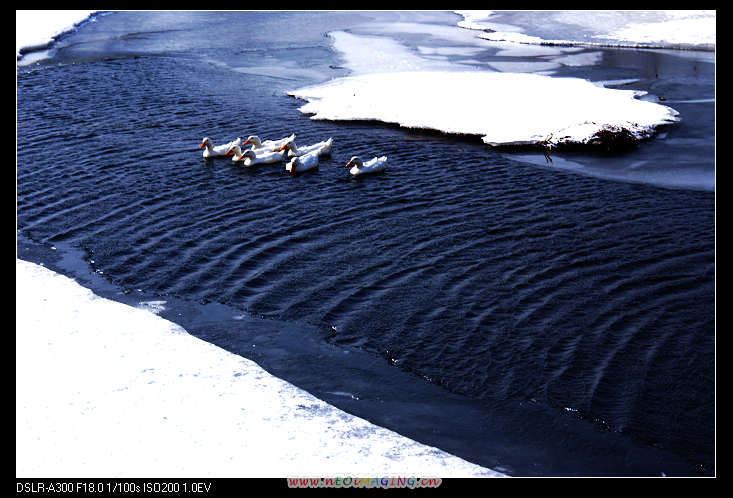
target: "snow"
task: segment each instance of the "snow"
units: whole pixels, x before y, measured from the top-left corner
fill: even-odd
[[[456,13],[464,17],[464,20],[457,23],[458,26],[468,29],[481,30],[485,29],[487,27],[480,21],[485,21],[490,18],[494,11],[486,10],[466,10],[464,11],[453,11]]]
[[[565,33],[564,37],[549,39],[523,33],[520,27],[498,22],[507,11],[453,11],[464,18],[456,25],[467,29],[482,31],[477,37],[493,41],[506,41],[527,44],[566,44],[628,46],[646,46],[703,49],[707,50],[716,47],[716,11],[711,10],[599,11],[572,10],[568,11],[549,11],[543,14],[543,26],[553,26],[553,33]],[[592,33],[589,38],[574,38],[580,33]],[[532,17],[531,13],[524,18]]]
[[[385,476],[486,477],[503,475],[420,443],[346,413],[266,372],[253,362],[194,337],[179,326],[148,311],[101,298],[69,278],[32,263],[16,259],[16,477],[272,477]]]
[[[411,71],[407,72],[375,73],[343,78],[290,92],[292,96],[309,101],[299,110],[317,120],[377,120],[414,128],[429,128],[449,133],[478,135],[489,145],[520,145],[541,143],[588,143],[598,131],[622,128],[640,138],[652,133],[656,126],[676,121],[677,111],[655,103],[638,100],[639,92],[606,88],[578,78],[558,78],[534,74],[475,71]]]
[[[95,11],[85,10],[16,10],[16,56],[20,54],[20,49],[25,48],[45,45],[53,40],[55,36],[70,30],[77,24],[89,17]]]
[[[617,39],[641,44],[710,45],[716,45],[716,20],[714,16],[693,16],[676,19],[668,19],[663,22],[641,23],[634,23],[607,35],[598,35],[599,38]]]
[[[428,69],[450,69],[458,66],[442,58],[438,60],[422,57],[412,52],[399,42],[388,37],[356,35],[341,31],[328,33],[335,49],[341,53],[345,66],[355,74],[363,74],[377,72],[387,72],[418,71]]]
[[[555,56],[549,60],[492,61],[488,64],[467,66],[465,62],[442,57],[439,50],[412,50],[395,39],[385,36],[369,36],[337,31],[328,34],[352,75],[288,92],[292,96],[308,102],[298,110],[316,120],[376,120],[412,128],[434,129],[447,133],[477,135],[486,143],[493,146],[545,144],[587,144],[596,142],[600,132],[642,139],[651,136],[659,126],[678,121],[678,112],[667,106],[637,99],[645,92],[611,89],[582,79],[553,77],[547,74],[561,65],[573,66],[596,63],[600,57],[600,52],[576,54],[577,48],[553,49]],[[472,23],[491,15],[487,10],[468,17]],[[502,51],[520,45],[502,42]],[[473,47],[463,47],[463,54],[469,54]],[[419,31],[410,24],[408,32]],[[461,47],[445,48],[454,52]]]

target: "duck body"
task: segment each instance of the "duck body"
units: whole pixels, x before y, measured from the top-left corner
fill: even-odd
[[[320,157],[330,155],[333,139],[329,138],[327,141],[323,141],[311,145],[300,147],[296,145],[294,140],[286,143],[282,147],[282,149],[286,149],[288,157],[292,157],[301,156],[318,149]]]
[[[368,161],[364,162],[357,156],[353,156],[346,165],[346,167],[352,166],[349,172],[352,176],[357,176],[363,174],[374,173],[386,170],[387,157],[385,156],[375,157]]]
[[[317,149],[305,154],[293,157],[291,161],[287,163],[285,169],[291,173],[298,173],[317,168],[319,165],[319,149]]]
[[[295,135],[294,133],[288,137],[282,139],[276,140],[271,140],[261,141],[258,136],[249,136],[242,146],[249,144],[251,144],[251,150],[258,151],[275,151],[283,146],[288,143],[295,140]]]
[[[240,146],[236,145],[229,148],[226,154],[233,154],[232,162],[241,162],[247,167],[259,164],[269,164],[279,162],[283,160],[285,155],[285,151],[271,151],[261,150],[255,151],[251,149],[248,149],[242,152]]]
[[[203,155],[204,158],[225,157],[227,152],[231,147],[240,145],[242,139],[238,137],[237,139],[229,143],[217,146],[214,146],[210,138],[204,137],[199,147],[199,149],[205,148]]]

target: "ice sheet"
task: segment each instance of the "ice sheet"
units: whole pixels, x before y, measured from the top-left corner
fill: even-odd
[[[454,11],[464,18],[456,23],[459,27],[479,31],[478,37],[486,40],[545,45],[565,45],[569,44],[623,46],[631,47],[648,46],[663,48],[688,48],[709,50],[714,49],[716,42],[716,11],[710,10],[596,11],[579,10],[538,12],[528,11],[513,13],[509,11]],[[507,19],[512,19],[517,25],[511,25]],[[537,35],[539,31],[552,34]]]

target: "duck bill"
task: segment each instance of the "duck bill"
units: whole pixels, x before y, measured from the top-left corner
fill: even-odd
[[[250,141],[248,138],[242,145],[242,146],[247,145]]]
[[[199,147],[199,149],[200,149],[204,148],[205,144],[205,142],[202,142]]]

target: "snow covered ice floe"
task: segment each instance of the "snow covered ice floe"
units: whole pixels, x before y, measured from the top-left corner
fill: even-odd
[[[572,45],[647,48],[665,48],[703,50],[714,50],[716,43],[716,11],[712,10],[590,11],[580,10],[540,12],[484,11],[453,11],[464,18],[456,24],[463,28],[480,31],[477,37],[491,41],[506,41],[527,44],[552,45]],[[533,31],[547,31],[547,25],[552,27],[553,38],[543,37],[522,33],[534,25]],[[508,22],[522,23],[524,28],[509,24]]]
[[[96,296],[73,280],[33,263],[16,259],[16,477],[266,477],[383,476],[488,477],[502,474],[417,442],[342,411],[261,369],[257,364],[190,335],[179,326],[147,311]]]
[[[715,13],[694,11],[688,16],[685,11],[671,11],[663,21],[652,22],[630,23],[608,34],[596,35],[599,39],[621,40],[632,44],[662,46],[670,46],[682,48],[714,48],[716,44],[716,18]]]
[[[481,71],[409,71],[401,72],[361,74],[291,91],[290,95],[308,102],[299,109],[316,120],[376,120],[412,128],[426,128],[453,134],[479,135],[485,143],[495,146],[543,144],[557,145],[570,144],[592,145],[618,136],[633,141],[651,136],[659,126],[676,122],[679,118],[676,110],[663,105],[637,99],[646,92],[607,88],[579,78],[554,77],[523,73],[504,73]]]

